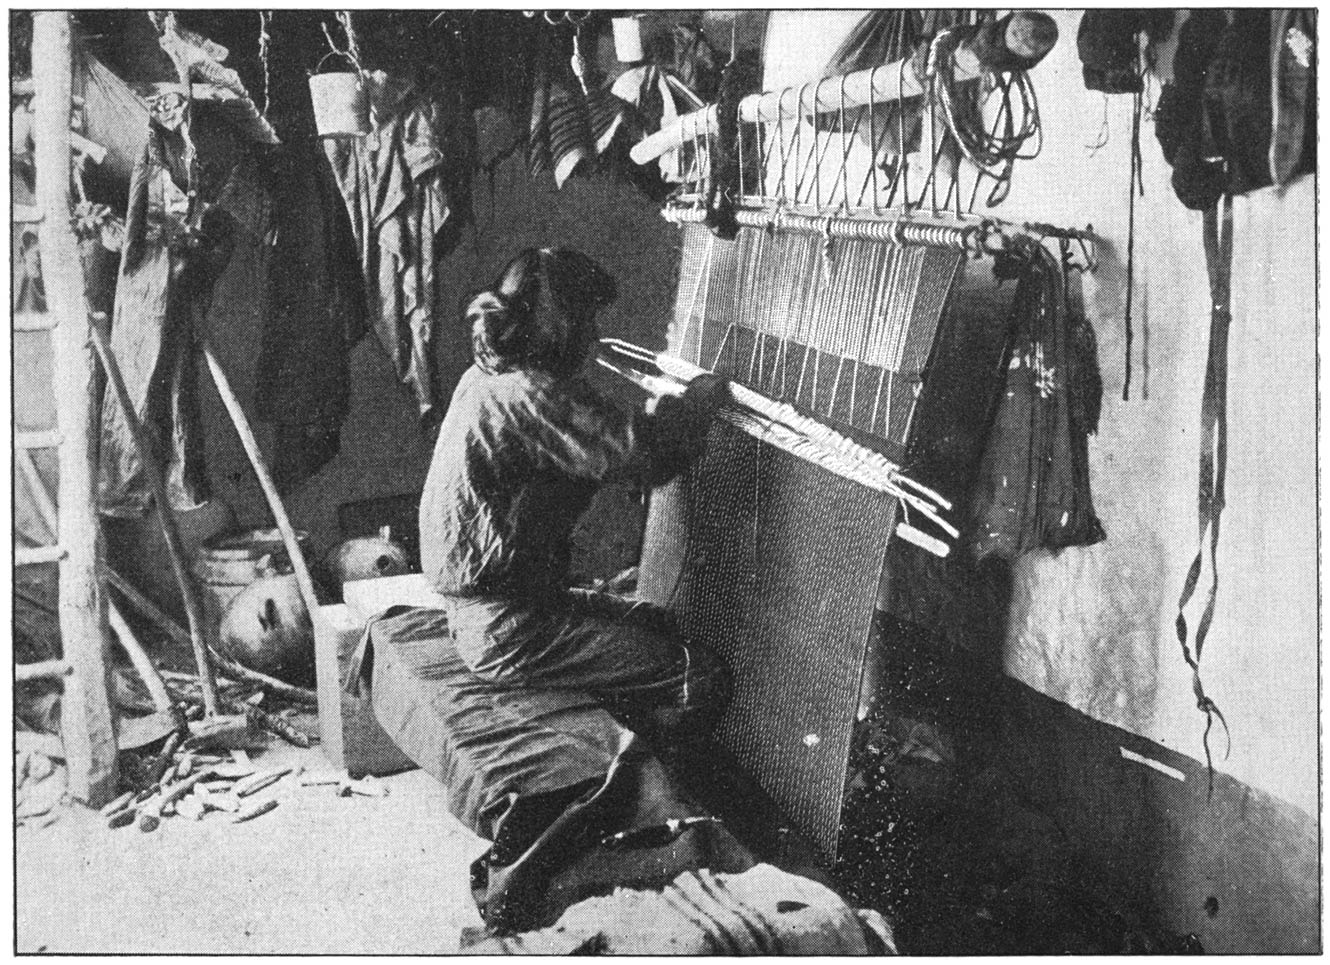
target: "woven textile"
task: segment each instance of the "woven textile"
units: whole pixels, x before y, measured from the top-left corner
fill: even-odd
[[[734,677],[734,694],[718,737],[799,828],[831,856],[836,850],[846,770],[868,637],[887,547],[897,515],[897,501],[722,424],[713,428],[706,454],[688,476],[653,494],[640,569],[639,596],[674,609],[684,634],[725,659]],[[746,226],[732,243],[719,239],[700,223],[685,223],[676,305],[668,336],[668,353],[734,379],[819,418],[870,433],[873,446],[898,461],[904,457],[939,321],[959,272],[962,254],[950,249]]]
[[[675,313],[669,333],[669,352],[731,377],[777,399],[798,404],[816,416],[848,425],[903,447],[942,312],[959,270],[962,254],[953,250],[843,238],[829,240],[814,233],[743,228],[733,243],[717,239],[703,224],[683,224],[684,243]]]
[[[835,853],[845,773],[865,652],[882,559],[896,509],[895,500],[758,441],[727,425],[715,426],[705,455],[688,476],[653,493],[640,570],[638,596],[674,609],[686,638],[707,645],[727,663],[734,677],[734,692],[717,736],[801,830],[830,855]]]

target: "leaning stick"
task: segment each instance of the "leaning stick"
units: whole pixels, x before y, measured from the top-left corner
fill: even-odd
[[[214,649],[209,648],[210,655],[223,674],[234,679],[261,685],[275,694],[296,703],[317,707],[317,694],[310,690],[287,683],[236,663]],[[102,563],[100,567],[103,578],[118,591],[144,616],[176,642],[185,645],[189,644],[189,635],[172,619],[107,564]]]
[[[293,567],[298,587],[312,621],[317,619],[318,602],[311,576],[294,530],[264,461],[251,427],[223,369],[217,359],[207,336],[200,340],[202,351],[217,390],[231,419],[269,506]]]
[[[113,601],[109,601],[108,607],[111,626],[139,676],[148,690],[157,710],[169,712],[174,707],[163,679],[152,663],[147,653],[125,622],[122,615]],[[27,483],[43,523],[53,535],[58,533],[58,510],[27,449],[18,449],[16,461],[23,477]]]
[[[134,635],[114,601],[108,600],[108,612],[110,623],[121,645],[147,689],[157,710],[169,713],[174,709],[174,703],[168,691],[164,680],[140,642]]]
[[[144,464],[158,510],[158,516],[177,584],[183,597],[189,628],[189,636],[199,674],[207,714],[211,717],[219,715],[219,704],[215,679],[206,642],[202,633],[203,619],[201,604],[185,564],[185,551],[167,495],[162,469],[145,429],[135,410],[121,371],[102,326],[107,320],[105,313],[93,313],[89,327],[94,347],[119,402],[140,457]]]

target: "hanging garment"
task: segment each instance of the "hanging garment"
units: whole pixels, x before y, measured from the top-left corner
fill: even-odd
[[[131,179],[110,340],[138,414],[156,440],[158,458],[165,469],[168,498],[176,509],[194,508],[209,498],[196,390],[194,347],[196,326],[205,325],[213,287],[226,267],[236,244],[247,238],[251,243],[265,231],[270,209],[252,158],[237,132],[215,112],[196,106],[187,141],[180,131],[168,131],[153,121]],[[109,393],[103,401],[98,493],[101,511],[114,515],[137,515],[146,511],[152,494],[118,399]]]
[[[1270,148],[1270,172],[1273,183],[1282,185],[1296,175],[1314,169],[1316,114],[1314,54],[1316,30],[1316,13],[1315,8],[1275,10],[1272,34],[1272,142]]]
[[[1081,312],[1071,307],[1062,265],[1040,246],[1021,271],[1010,321],[1011,347],[1007,357],[1006,387],[998,403],[975,488],[973,551],[978,560],[993,555],[1009,559],[1028,551],[1094,544],[1106,537],[1092,506],[1088,464],[1088,436],[1097,430],[1102,391],[1093,330]]]
[[[705,104],[681,82],[656,64],[649,63],[631,68],[616,78],[611,87],[611,94],[634,109],[631,116],[643,136],[674,126],[682,114],[703,108]],[[666,182],[683,183],[696,149],[690,144],[684,144],[663,153],[658,161],[660,176]]]
[[[325,42],[317,22],[295,11],[278,11],[270,21],[272,55],[267,115],[283,144],[263,154],[262,175],[271,195],[272,222],[261,252],[264,272],[264,324],[255,372],[254,417],[273,426],[270,468],[279,493],[288,493],[326,465],[340,451],[340,430],[350,406],[350,350],[368,329],[366,300],[357,242],[351,230],[346,207],[318,140],[305,66],[285,53]]]
[[[324,146],[349,215],[351,227],[358,245],[369,313],[377,336],[393,362],[399,380],[410,388],[423,421],[436,406],[432,344],[439,293],[436,263],[443,255],[439,235],[454,212],[453,201],[461,181],[469,179],[474,152],[474,135],[469,118],[456,97],[419,93],[379,72],[367,76],[376,128],[367,138],[325,139]]]
[[[1179,47],[1174,59],[1175,81],[1161,96],[1156,127],[1165,158],[1173,167],[1171,182],[1182,204],[1194,210],[1210,210],[1224,194],[1244,194],[1272,184],[1271,156],[1279,138],[1271,128],[1289,115],[1274,108],[1281,90],[1272,80],[1271,36],[1280,21],[1270,10],[1246,9],[1235,11],[1232,23],[1227,25],[1221,12],[1193,11],[1179,33]],[[1298,163],[1309,164],[1312,157],[1301,154],[1302,141],[1296,133]],[[1285,177],[1298,168],[1284,169]]]
[[[533,177],[552,171],[560,188],[581,164],[602,154],[614,138],[623,120],[625,105],[606,88],[593,84],[585,92],[569,66],[568,53],[572,48],[566,43],[562,32],[547,30],[539,32],[535,46],[536,68],[527,149],[528,168]]]
[[[317,144],[307,139],[294,141],[271,159],[268,177],[273,199],[273,231],[266,252],[266,319],[255,377],[255,417],[276,427],[271,470],[279,492],[289,492],[328,463],[340,451],[340,428],[349,410],[350,391],[349,347],[364,333],[366,308],[362,276],[342,200]]]
[[[175,509],[194,508],[208,499],[207,480],[202,460],[192,355],[193,321],[190,256],[185,248],[189,207],[183,143],[179,135],[154,126],[132,175],[123,252],[110,340],[138,416],[149,429],[166,472],[166,492]],[[116,395],[108,393],[103,402],[98,493],[101,511],[115,515],[142,515],[149,506],[151,490],[130,429]]]

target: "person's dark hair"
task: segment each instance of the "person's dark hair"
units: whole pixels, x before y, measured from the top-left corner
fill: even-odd
[[[538,369],[557,375],[570,375],[582,366],[595,338],[595,313],[613,301],[617,293],[614,279],[590,258],[570,249],[526,249],[508,263],[492,287],[470,299],[463,313],[471,328],[474,362],[483,370],[494,374],[517,369]]]

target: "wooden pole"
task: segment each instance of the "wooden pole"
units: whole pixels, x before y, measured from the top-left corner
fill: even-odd
[[[220,397],[231,419],[267,501],[291,561],[299,590],[307,608],[315,636],[317,687],[321,741],[325,754],[340,765],[343,759],[343,739],[341,723],[342,701],[336,649],[338,637],[325,623],[311,576],[294,530],[266,465],[251,427],[223,369],[217,359],[207,336],[201,339],[201,349]]]
[[[894,63],[834,77],[815,79],[804,85],[747,96],[739,102],[739,119],[745,123],[774,122],[777,117],[791,118],[892,102],[920,96],[925,92],[910,63],[912,55]],[[954,81],[966,82],[978,79],[986,67],[982,54],[1012,55],[1037,62],[1057,43],[1056,23],[1044,13],[1022,12],[1012,15],[995,46],[986,34],[957,49],[955,56]],[[670,126],[648,136],[631,148],[630,157],[638,164],[646,164],[692,139],[713,136],[719,132],[718,108],[715,104],[682,116]],[[1003,48],[990,52],[982,43]]]
[[[264,460],[250,425],[223,369],[217,359],[209,340],[205,337],[200,339],[202,351],[217,390],[235,428],[267,501],[291,561],[298,588],[313,621],[317,617],[318,603],[313,582],[296,535]]]
[[[95,349],[107,374],[108,381],[119,402],[149,480],[161,527],[176,580],[184,602],[189,629],[189,634],[198,670],[207,715],[212,718],[220,713],[215,679],[203,630],[204,621],[201,602],[186,563],[187,557],[167,494],[163,469],[152,447],[152,441],[137,414],[107,336],[99,327],[105,316],[94,319],[89,327]]]
[[[300,704],[311,706],[317,706],[317,695],[313,691],[290,684],[246,667],[231,660],[211,647],[209,651],[217,669],[223,676],[234,680],[262,685],[266,689],[279,696]],[[190,636],[179,625],[119,574],[104,563],[100,568],[103,579],[123,595],[136,611],[149,620],[176,643],[186,646],[190,646]]]
[[[95,366],[88,344],[82,271],[71,223],[70,190],[71,154],[69,126],[72,106],[72,50],[70,14],[58,10],[33,13],[34,127],[37,201],[44,218],[39,230],[45,288],[49,310],[56,320],[53,339],[57,428],[63,440],[59,447],[59,544],[67,554],[59,566],[59,619],[64,657],[73,669],[65,684],[61,708],[62,732],[71,796],[92,806],[104,805],[117,791],[117,749],[109,698],[109,636],[105,603],[95,571],[100,538],[95,503]]]
[[[134,634],[113,600],[108,600],[110,623],[122,647],[148,691],[157,711],[169,713],[174,709],[174,703],[158,670],[152,663],[147,651]]]

